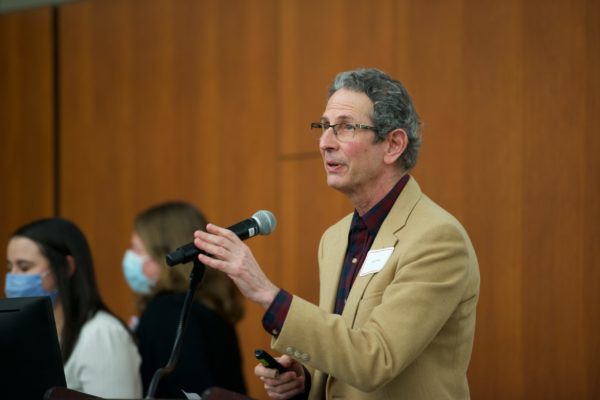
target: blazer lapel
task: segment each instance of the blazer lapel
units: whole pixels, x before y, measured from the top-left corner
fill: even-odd
[[[381,226],[379,231],[372,245],[370,250],[376,250],[391,247],[395,247],[398,241],[397,233],[404,227],[411,212],[421,196],[421,191],[419,186],[412,176],[404,188]],[[343,311],[342,316],[349,327],[353,326],[359,303],[369,283],[375,275],[374,273],[363,276],[359,272],[353,285]],[[337,285],[334,291],[334,301],[337,288]],[[390,268],[387,264],[383,268]],[[338,272],[338,281],[340,275]],[[394,257],[390,257],[390,260]]]
[[[345,254],[348,243],[348,234],[352,218],[352,213],[337,224],[333,229],[332,239],[324,251],[323,260],[320,272],[321,276],[320,289],[320,305],[322,309],[330,312],[334,311],[337,292]]]

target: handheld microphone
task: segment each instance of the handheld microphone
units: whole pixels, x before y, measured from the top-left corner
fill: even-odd
[[[227,228],[235,233],[241,240],[245,240],[258,234],[263,235],[268,235],[274,231],[276,224],[276,218],[270,211],[264,210],[259,210],[252,217],[231,226]],[[166,256],[166,261],[169,266],[173,266],[190,262],[194,260],[202,251],[195,247],[194,243],[192,242],[178,248]]]

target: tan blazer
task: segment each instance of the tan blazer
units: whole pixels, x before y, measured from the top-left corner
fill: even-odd
[[[294,296],[280,335],[272,341],[273,349],[292,356],[301,362],[311,371],[312,381],[310,399],[375,399],[380,400],[469,399],[469,392],[466,374],[471,354],[475,325],[475,312],[479,289],[479,270],[475,253],[466,232],[457,220],[422,193],[415,179],[411,177],[382,225],[370,250],[394,247],[393,253],[379,272],[356,278],[341,316],[333,314],[336,293],[345,253],[352,214],[347,216],[327,230],[322,237],[318,255],[320,271],[320,307]]]

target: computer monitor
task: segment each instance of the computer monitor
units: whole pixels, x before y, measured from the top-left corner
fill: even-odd
[[[1,366],[0,381],[0,399],[42,399],[46,391],[52,387],[66,387],[63,365],[50,297],[28,297],[0,299],[0,362]]]

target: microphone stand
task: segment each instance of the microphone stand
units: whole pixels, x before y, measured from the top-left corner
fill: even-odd
[[[185,331],[189,317],[191,307],[197,287],[203,277],[206,267],[196,258],[194,261],[193,268],[190,274],[190,285],[184,301],[171,354],[170,358],[165,366],[156,370],[150,384],[146,399],[153,399],[161,378],[171,373],[174,369],[178,360]]]

